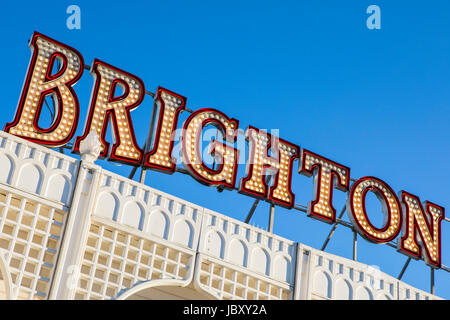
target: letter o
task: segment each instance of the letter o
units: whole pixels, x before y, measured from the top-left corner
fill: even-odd
[[[348,215],[353,224],[361,236],[372,242],[379,243],[383,243],[388,242],[397,237],[401,229],[402,223],[402,218],[401,207],[398,199],[393,190],[383,181],[374,177],[363,177],[356,181],[353,185],[347,200],[347,209]],[[380,228],[375,227],[369,220],[365,207],[366,194],[370,191],[374,192],[376,196],[382,205],[384,217],[384,226]]]

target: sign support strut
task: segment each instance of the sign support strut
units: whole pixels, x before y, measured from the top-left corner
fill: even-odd
[[[268,232],[273,233],[273,226],[274,220],[275,206],[272,202],[270,205],[269,221],[268,226]]]
[[[335,231],[339,223],[335,222],[330,231],[323,245],[322,246],[321,251],[324,251]],[[341,211],[338,217],[338,219],[341,219],[346,209],[346,205],[345,204]]]

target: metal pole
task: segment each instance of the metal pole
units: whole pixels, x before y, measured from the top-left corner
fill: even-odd
[[[215,170],[216,163],[216,159],[213,155],[213,160],[212,169]],[[218,141],[219,129],[216,128],[216,141]]]
[[[249,223],[251,219],[253,214],[255,211],[258,204],[260,200],[258,199],[256,199],[253,204],[245,220],[245,223]]]
[[[145,182],[145,175],[146,175],[145,171],[146,171],[143,167],[143,165],[145,161],[145,155],[150,147],[153,138],[154,126],[156,115],[157,105],[156,107],[156,103],[154,100],[153,107],[151,116],[151,120],[150,124],[146,141],[144,147],[144,156],[142,160],[142,162],[140,166],[142,169],[140,176],[140,182],[143,183]],[[134,166],[136,167],[133,167],[129,175],[128,179],[133,179],[134,176],[138,168],[138,166]],[[149,91],[145,93],[148,94],[152,96],[153,97],[155,96],[152,92],[151,95]]]
[[[269,221],[268,228],[268,232],[273,233],[273,224],[274,220],[275,206],[274,204],[271,204],[270,207]]]
[[[154,126],[156,116],[157,106],[155,101],[154,100],[152,111],[150,124],[146,141],[144,145],[144,155],[141,163],[140,166],[142,169],[140,176],[140,182],[143,183],[145,182],[145,171],[146,171],[143,167],[143,165],[145,161],[145,155],[150,147],[153,138]],[[133,179],[134,176],[137,170],[138,166],[134,166],[136,167],[133,167],[129,175],[128,179]],[[154,94],[149,94],[153,97],[154,97]],[[145,92],[148,94],[150,93]]]
[[[136,172],[138,167],[136,166],[134,166],[131,171],[128,178],[131,179],[133,179],[134,175]]]
[[[431,268],[430,266],[430,292],[433,296],[435,293],[435,283],[434,268]]]
[[[148,151],[152,142],[153,138],[154,128],[157,111],[157,104],[155,100],[154,100],[151,118],[151,120],[147,137],[144,147],[144,156],[141,165],[140,183],[144,183],[145,182],[146,170],[144,167],[145,157],[145,155]]]
[[[357,259],[357,232],[355,231],[353,231],[353,260],[356,261]]]
[[[139,179],[140,183],[144,183],[145,182],[146,170],[142,165],[141,168],[140,181]]]
[[[397,278],[398,280],[402,280],[401,279],[409,264],[411,260],[411,257],[409,257],[405,263],[398,277]]]
[[[441,267],[441,269],[445,271],[450,273],[450,268],[442,264]]]
[[[328,235],[323,245],[322,246],[321,250],[324,251],[327,245],[336,229],[339,223],[335,222]],[[346,209],[346,205],[345,204],[341,211],[338,217],[338,219],[341,219]]]

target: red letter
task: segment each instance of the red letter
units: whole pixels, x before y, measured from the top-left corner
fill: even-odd
[[[208,168],[204,163],[202,159],[200,145],[200,140],[203,128],[209,124],[214,125],[217,129],[221,131],[227,141],[233,143],[237,140],[238,120],[230,118],[221,112],[215,109],[205,108],[192,113],[186,121],[184,125],[184,131],[182,137],[183,162],[187,170],[200,182],[210,186],[217,186],[221,185],[227,188],[233,188],[235,184],[238,165],[239,151],[220,142],[213,140],[210,145],[210,154],[216,157],[220,165],[219,169],[215,170]]]
[[[79,103],[76,95],[72,87],[81,76],[84,68],[83,58],[79,52],[72,48],[35,31],[30,42],[30,48],[33,53],[14,120],[5,126],[5,131],[31,141],[51,146],[61,146],[67,143],[73,136],[77,128],[79,113]],[[55,107],[56,117],[50,127],[46,129],[39,127],[39,121],[41,112],[46,96],[52,96]],[[62,67],[53,75],[52,69],[57,59]]]
[[[314,174],[314,192],[313,196],[314,200],[308,203],[307,214],[322,221],[330,223],[335,222],[336,216],[336,211],[332,204],[333,192],[334,187],[342,191],[348,191],[350,178],[350,169],[333,161],[320,156],[307,150],[302,150],[302,164],[299,172],[304,175],[310,177]]]
[[[292,168],[292,163],[299,155],[299,147],[284,140],[261,131],[255,127],[249,126],[246,132],[246,140],[250,142],[249,151],[249,158],[246,168],[246,177],[240,180],[240,193],[244,193],[259,198],[267,198],[272,202],[285,207],[290,208],[294,205],[295,199],[295,195],[291,190]],[[275,172],[274,183],[269,192],[268,186],[264,178],[268,172]],[[271,148],[271,142],[273,146],[272,153],[276,153],[276,157],[269,156],[268,153]]]
[[[185,108],[186,102],[186,98],[182,96],[161,87],[159,87],[157,91],[155,104],[157,104],[159,108],[159,116],[158,125],[156,130],[155,143],[152,151],[148,152],[145,159],[145,166],[161,172],[172,173],[175,171],[175,166],[176,160],[172,158],[173,145],[174,143],[172,135],[177,126],[177,122],[179,114]]]
[[[143,82],[137,77],[129,73],[119,69],[99,60],[95,59],[90,71],[95,80],[95,84],[91,100],[90,111],[86,121],[85,130],[83,136],[77,137],[74,147],[74,152],[79,152],[79,144],[92,130],[96,130],[101,140],[101,150],[100,157],[105,157],[109,156],[109,160],[117,161],[134,164],[139,164],[142,162],[143,152],[136,142],[135,136],[130,114],[130,111],[136,108],[142,102],[145,90]],[[109,155],[109,144],[105,139],[105,135],[107,130],[108,120],[112,120],[116,140]],[[116,98],[115,94],[118,85],[123,89],[124,93]]]
[[[426,210],[425,212],[418,197],[402,190],[401,194],[405,223],[402,236],[398,243],[398,250],[403,253],[415,259],[423,258],[426,264],[437,269],[441,267],[441,222],[445,215],[445,209],[437,205],[427,201],[423,204]],[[425,254],[422,251],[424,248]]]
[[[398,199],[393,191],[386,183],[379,179],[374,177],[363,177],[353,184],[347,203],[347,210],[349,217],[353,224],[361,235],[368,240],[377,243],[389,242],[395,238],[400,231],[402,224],[402,217],[400,205]],[[367,216],[365,205],[365,197],[369,191],[373,191],[382,204],[385,224],[383,228],[377,228],[372,225]]]

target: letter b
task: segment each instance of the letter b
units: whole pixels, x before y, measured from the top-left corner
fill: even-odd
[[[72,138],[77,127],[79,111],[79,103],[76,94],[73,89],[73,85],[78,81],[82,74],[84,67],[82,55],[74,49],[39,33],[35,32],[30,43],[30,47],[33,53],[14,120],[6,125],[5,131],[31,141],[55,147],[64,145]],[[56,109],[56,116],[49,128],[42,128],[39,121],[44,100],[49,96],[53,98]],[[57,71],[53,71],[53,66],[58,61],[60,66]]]

